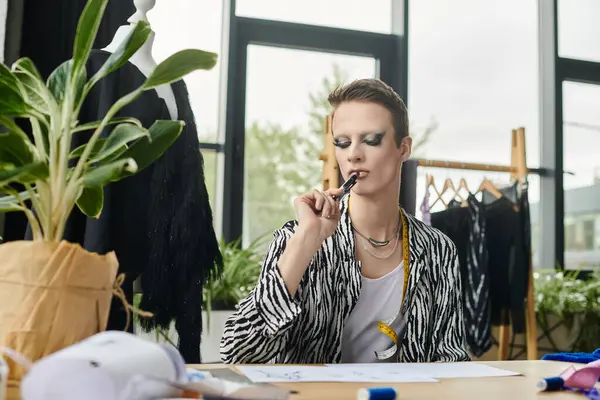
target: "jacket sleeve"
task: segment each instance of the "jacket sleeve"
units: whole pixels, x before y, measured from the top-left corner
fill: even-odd
[[[236,311],[226,322],[220,346],[221,358],[224,363],[269,363],[284,350],[289,330],[292,327],[301,311],[300,303],[297,298],[291,296],[280,273],[277,263],[294,231],[294,223],[289,223],[274,233],[274,237],[269,246],[264,259],[259,280],[254,288],[246,298],[241,301]]]
[[[466,349],[466,341],[465,326],[463,314],[462,289],[459,262],[456,246],[452,241],[446,238],[446,242],[443,245],[444,251],[440,268],[442,269],[436,292],[437,316],[434,332],[436,332],[434,346],[436,347],[432,361],[447,362],[470,361],[470,357]]]

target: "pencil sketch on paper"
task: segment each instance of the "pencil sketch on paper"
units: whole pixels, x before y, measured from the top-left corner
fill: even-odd
[[[392,371],[383,371],[375,369],[353,368],[333,368],[310,366],[240,366],[236,368],[253,382],[257,383],[276,382],[364,382],[368,383],[372,382],[387,383],[420,382],[437,382],[437,380],[425,375],[416,373]]]
[[[254,372],[258,375],[255,379],[260,379],[268,381],[278,380],[279,381],[286,381],[295,382],[302,381],[302,372],[297,370],[293,370],[287,371],[288,370],[281,371],[277,371],[272,368],[268,368],[264,369],[259,369]]]

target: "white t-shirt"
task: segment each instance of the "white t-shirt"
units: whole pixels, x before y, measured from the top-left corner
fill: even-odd
[[[402,300],[403,282],[403,261],[399,266],[380,278],[372,279],[362,276],[362,287],[357,304],[345,322],[342,338],[342,363],[370,363],[378,361],[375,352],[388,350],[393,344],[389,337],[377,329],[378,322],[394,318],[399,312]]]

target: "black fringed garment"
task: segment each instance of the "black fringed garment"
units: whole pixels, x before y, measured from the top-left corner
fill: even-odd
[[[202,327],[202,287],[211,275],[218,276],[222,268],[222,258],[213,226],[213,219],[204,177],[203,160],[199,147],[196,127],[185,83],[181,81],[172,84],[178,110],[178,119],[186,122],[180,138],[152,165],[135,175],[105,187],[105,203],[100,219],[88,218],[76,208],[70,216],[65,234],[65,240],[79,243],[89,251],[104,253],[114,250],[119,260],[119,273],[126,273],[126,279],[123,287],[129,302],[133,302],[133,281],[142,276],[143,296],[140,308],[154,314],[154,318],[142,318],[143,329],[150,330],[156,327],[168,328],[174,320],[179,339],[179,349],[187,363],[201,363],[200,346]],[[102,119],[114,102],[143,84],[145,77],[134,64],[128,63],[98,83],[87,98],[80,115],[80,124]],[[153,89],[145,92],[137,100],[122,109],[118,115],[138,118],[146,128],[159,119],[171,119],[165,103]],[[113,299],[108,330],[123,330],[126,322],[125,310],[119,299]],[[93,50],[87,68],[89,77],[101,67],[110,54],[101,50]],[[75,134],[73,147],[88,141],[92,131]]]

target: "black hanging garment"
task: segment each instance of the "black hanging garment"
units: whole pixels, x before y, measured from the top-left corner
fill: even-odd
[[[461,207],[457,204],[451,204],[448,209],[431,214],[431,222],[432,226],[442,231],[454,242],[457,248],[461,273],[463,304],[467,343],[470,351],[474,356],[479,357],[492,347],[491,336],[490,285],[490,276],[488,272],[488,256],[486,239],[486,214],[484,205],[472,195],[468,196],[467,207]]]
[[[65,233],[65,240],[79,243],[89,251],[104,253],[114,250],[119,260],[119,273],[126,273],[126,279],[123,287],[129,302],[133,303],[133,283],[141,274],[143,295],[140,309],[154,313],[154,318],[142,318],[143,327],[148,330],[158,326],[168,328],[174,320],[179,339],[179,349],[187,363],[201,363],[200,353],[202,294],[203,285],[212,273],[218,273],[222,267],[222,258],[213,226],[213,219],[204,178],[203,166],[194,119],[184,81],[172,84],[178,110],[178,118],[186,123],[181,135],[162,157],[147,168],[135,175],[105,187],[105,204],[99,219],[88,218],[76,208],[70,216]],[[133,64],[128,63],[100,81],[90,93],[80,113],[80,124],[102,119],[114,102],[142,85],[146,78]],[[165,103],[154,90],[149,90],[119,112],[118,116],[135,117],[147,128],[157,119],[171,119]],[[108,330],[123,330],[126,323],[125,309],[119,299],[113,299],[108,326]],[[110,54],[101,50],[93,50],[87,65],[88,77],[102,66]],[[92,134],[88,131],[74,135],[72,147],[85,143]]]
[[[521,188],[521,194],[519,198],[519,209],[523,238],[523,257],[525,258],[526,268],[521,273],[522,285],[521,287],[523,291],[522,293],[523,299],[527,300],[527,295],[530,276],[529,271],[532,267],[532,250],[531,227],[530,205],[528,198],[528,183],[524,183]]]
[[[499,199],[492,196],[485,198],[487,214],[489,266],[491,282],[492,320],[492,325],[512,325],[513,334],[525,333],[525,302],[526,298],[531,254],[529,208],[527,192],[525,187],[519,195],[516,184],[499,190],[504,196]]]

